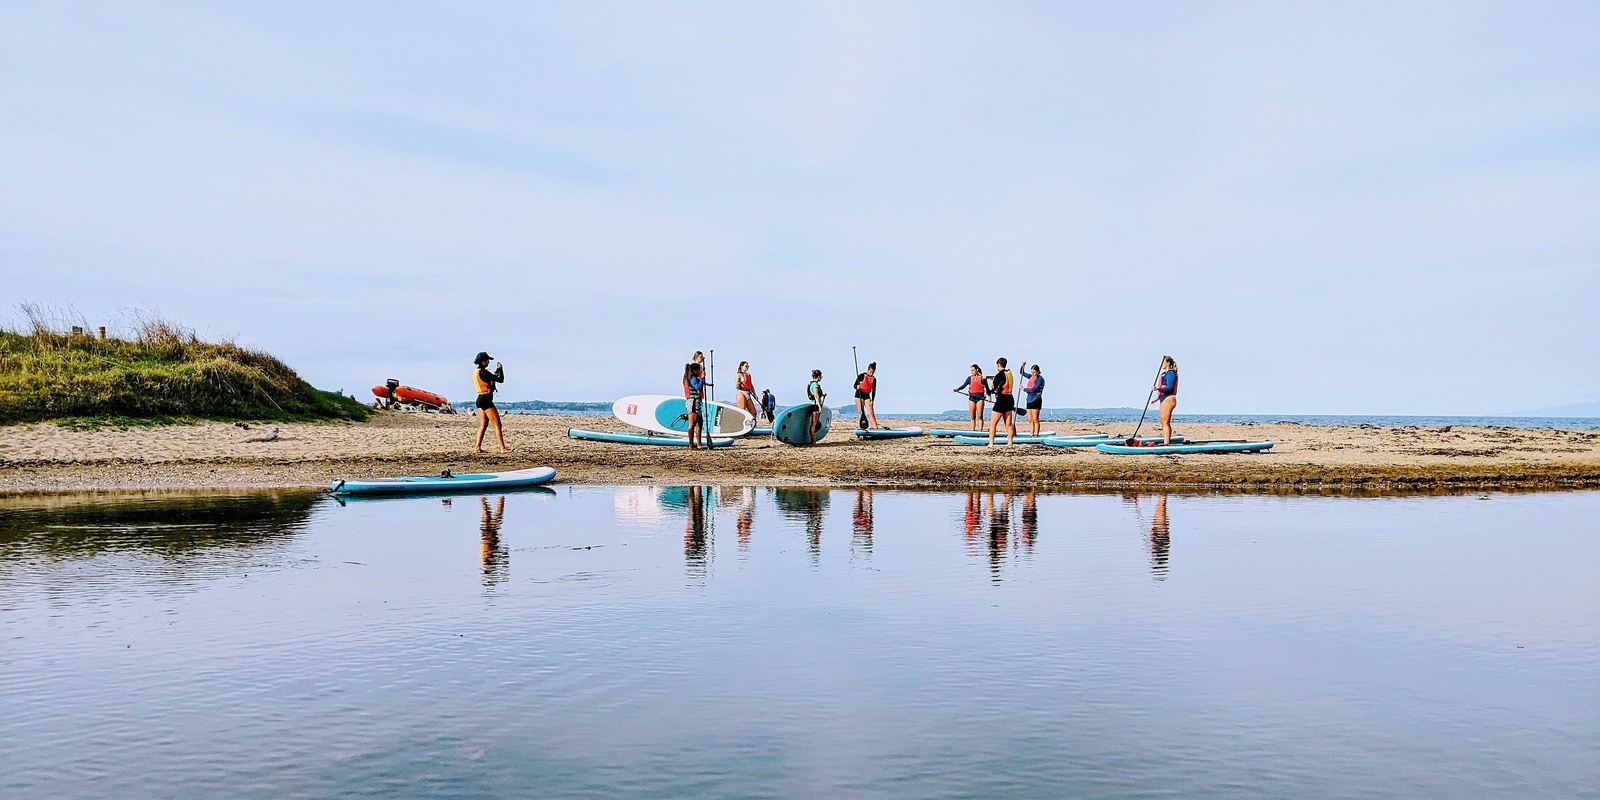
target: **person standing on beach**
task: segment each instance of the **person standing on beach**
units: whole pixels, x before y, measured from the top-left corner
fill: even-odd
[[[1045,381],[1042,376],[1042,369],[1036,363],[1031,369],[1031,375],[1024,362],[1024,373],[1029,375],[1023,386],[1025,397],[1025,407],[1027,412],[1029,425],[1029,435],[1038,436],[1040,431],[1040,419],[1042,410]]]
[[[870,362],[866,372],[859,374],[854,385],[855,395],[855,402],[858,413],[859,427],[864,430],[868,428],[870,418],[870,425],[873,429],[881,427],[876,418],[874,404],[877,385],[875,376],[876,362]]]
[[[750,414],[753,420],[760,420],[760,407],[754,391],[753,378],[749,371],[749,362],[741,361],[738,366],[736,377],[736,399],[738,407]]]
[[[970,373],[967,379],[952,391],[959,394],[965,394],[969,403],[970,429],[974,431],[982,431],[983,421],[983,413],[987,395],[986,383],[980,366],[974,363],[970,368]]]
[[[703,435],[709,447],[709,436],[704,436],[703,412],[703,403],[705,383],[702,376],[704,371],[699,363],[686,363],[683,381],[686,398],[685,403],[688,425],[687,433],[691,450],[699,450],[701,438]]]
[[[474,360],[474,382],[477,393],[476,401],[479,417],[479,423],[475,447],[475,453],[483,454],[483,441],[488,425],[492,422],[501,450],[509,451],[504,439],[502,423],[498,410],[494,403],[495,386],[504,382],[503,364],[495,362],[495,372],[490,372],[487,367],[492,358],[487,352],[479,352]]]
[[[775,423],[775,413],[777,401],[770,389],[764,389],[761,398],[761,408],[766,420],[769,425]]]
[[[825,402],[826,394],[823,390],[821,382],[823,375],[821,370],[814,369],[811,374],[812,379],[807,388],[807,400],[814,405],[811,414],[811,438],[814,443],[821,428],[821,420]]]
[[[989,379],[990,391],[994,398],[989,428],[989,446],[994,444],[999,424],[1003,421],[1008,429],[1008,445],[1014,444],[1016,429],[1014,417],[1015,403],[1014,391],[1015,386],[1013,373],[1007,368],[1007,361],[1004,357],[997,359],[997,373]]]
[[[1172,416],[1177,403],[1178,379],[1178,368],[1174,359],[1170,356],[1163,356],[1161,370],[1153,389],[1155,393],[1153,401],[1158,407],[1160,425],[1164,435],[1164,444],[1171,444],[1173,436]]]

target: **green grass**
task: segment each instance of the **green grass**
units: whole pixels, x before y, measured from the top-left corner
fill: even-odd
[[[265,353],[241,347],[231,342],[203,342],[191,331],[160,321],[141,321],[131,338],[98,337],[61,331],[42,322],[31,307],[24,307],[34,327],[30,333],[0,330],[0,424],[48,421],[78,429],[218,420],[364,420],[372,410],[355,400],[311,387],[283,362]]]

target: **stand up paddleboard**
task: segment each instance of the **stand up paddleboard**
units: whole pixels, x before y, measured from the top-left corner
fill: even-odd
[[[961,436],[987,436],[987,430],[980,431],[949,429],[940,429],[936,428],[928,431],[927,433],[932,436],[944,438],[951,438]],[[1041,431],[1037,436],[1055,436],[1062,435],[1055,431]],[[1110,437],[1102,434],[1091,434],[1105,438]]]
[[[924,435],[924,430],[920,427],[913,426],[904,428],[862,429],[858,429],[853,432],[854,436],[861,439],[883,439],[915,437]]]
[[[1122,444],[1105,443],[1095,446],[1099,452],[1123,455],[1203,454],[1211,453],[1259,452],[1272,448],[1274,443],[1270,441],[1240,442],[1203,441],[1190,443],[1165,445],[1158,444],[1129,446]]]
[[[1050,437],[1039,444],[1058,447],[1095,447],[1101,444],[1126,444],[1126,439],[1113,439],[1109,437],[1097,435],[1090,437]],[[1141,438],[1138,442],[1149,443],[1161,442],[1160,439]],[[1185,441],[1182,436],[1173,436],[1173,443],[1181,443]]]
[[[687,436],[678,434],[641,433],[633,432],[613,432],[593,431],[573,428],[568,430],[568,436],[574,439],[629,444],[688,447],[690,442]],[[712,442],[714,447],[725,447],[733,444],[735,439],[727,437],[713,437]]]
[[[832,411],[824,406],[821,410],[820,427],[814,439],[811,433],[811,412],[818,407],[810,403],[788,407],[778,413],[773,426],[773,436],[779,441],[792,445],[809,445],[825,437],[829,433],[832,417]]]
[[[539,485],[554,480],[557,470],[548,466],[507,472],[464,474],[450,477],[432,476],[421,476],[369,479],[347,479],[334,482],[329,488],[333,494],[410,493],[428,493],[493,489],[505,489]]]
[[[685,398],[668,395],[634,395],[621,398],[613,404],[613,413],[618,420],[650,432],[667,435],[686,436],[688,432],[687,406]],[[718,402],[703,402],[706,430],[712,437],[734,437],[746,435],[754,429],[756,420],[746,412],[732,405]]]

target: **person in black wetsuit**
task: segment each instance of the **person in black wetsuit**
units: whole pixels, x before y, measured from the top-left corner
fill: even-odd
[[[492,422],[500,446],[502,451],[509,451],[504,438],[501,419],[497,408],[494,403],[494,394],[497,385],[505,382],[503,365],[496,361],[494,372],[490,372],[487,367],[492,358],[487,352],[479,352],[475,358],[474,382],[477,393],[476,406],[479,411],[479,423],[475,449],[476,454],[483,454],[483,441],[488,425]]]

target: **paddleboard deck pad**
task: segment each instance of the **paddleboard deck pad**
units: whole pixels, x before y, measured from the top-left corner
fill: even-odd
[[[613,403],[613,414],[620,421],[650,432],[669,435],[688,435],[687,401],[682,396],[660,395],[634,395],[621,398]],[[755,418],[733,405],[719,402],[703,403],[706,431],[715,437],[734,437],[746,435],[754,429],[756,422]]]
[[[332,493],[345,494],[407,493],[465,491],[489,489],[505,489],[539,485],[554,480],[556,469],[549,467],[539,467],[506,472],[462,474],[450,477],[420,476],[368,479],[345,479],[334,482],[329,488]]]
[[[822,407],[821,412],[820,427],[814,439],[811,430],[811,414],[818,406],[809,403],[789,407],[778,413],[773,426],[773,436],[779,441],[792,445],[808,445],[825,438],[829,431],[832,419],[832,411],[826,407]]]

